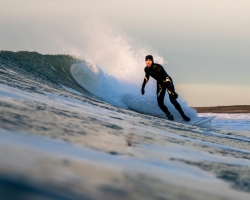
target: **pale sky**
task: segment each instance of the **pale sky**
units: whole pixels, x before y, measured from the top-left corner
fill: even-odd
[[[80,34],[85,33],[83,29],[87,29],[85,25],[93,16],[97,16],[125,38],[129,38],[139,44],[145,47],[165,60],[164,66],[174,80],[178,93],[192,106],[242,105],[250,104],[250,29],[250,0],[244,0],[125,0],[7,0],[0,0],[0,50],[17,51],[21,50],[34,51],[45,54],[69,53],[69,49],[74,53],[87,49],[79,47],[82,41],[87,39]],[[112,31],[105,33],[113,35]],[[84,55],[89,52],[80,52]],[[144,64],[142,61],[142,74]]]

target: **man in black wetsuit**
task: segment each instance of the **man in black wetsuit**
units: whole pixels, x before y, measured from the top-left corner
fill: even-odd
[[[178,95],[175,91],[172,79],[166,72],[162,66],[160,64],[154,63],[152,55],[147,55],[145,59],[146,65],[145,70],[144,68],[145,74],[144,80],[143,82],[141,92],[143,96],[145,92],[144,88],[145,88],[146,83],[148,82],[150,76],[154,78],[157,82],[157,97],[158,105],[161,109],[166,115],[169,120],[174,120],[174,119],[173,115],[169,112],[168,108],[165,106],[164,101],[166,90],[168,91],[170,101],[175,107],[179,112],[184,120],[186,121],[190,121],[190,118],[185,115],[180,105],[177,101]]]

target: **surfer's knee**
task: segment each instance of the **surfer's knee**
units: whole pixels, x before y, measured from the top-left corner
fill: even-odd
[[[158,105],[160,108],[163,104],[163,102],[158,101]]]
[[[160,108],[164,106],[164,105],[163,101],[159,100],[158,101],[158,105]]]
[[[176,99],[171,96],[170,95],[170,99],[169,97],[171,103],[174,105],[174,106],[179,104]]]

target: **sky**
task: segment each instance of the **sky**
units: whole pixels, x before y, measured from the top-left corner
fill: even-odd
[[[164,67],[174,80],[177,92],[187,101],[190,106],[250,105],[250,81],[249,77],[250,71],[250,0],[139,0],[135,1],[129,0],[49,0],[0,0],[0,50],[21,51],[19,50],[35,51],[45,54],[57,54],[61,53],[74,54],[81,56],[97,52],[101,54],[106,49],[105,45],[101,50],[87,48],[89,39],[86,35],[91,32],[96,31],[96,41],[101,39],[109,41],[108,47],[115,45],[114,49],[126,48],[128,43],[139,55],[149,52],[156,56],[155,62],[163,63]],[[94,24],[97,20],[98,27],[93,25],[90,29],[89,24]],[[145,65],[142,59],[142,72]],[[92,42],[91,46],[99,44]],[[119,41],[125,39],[125,43]],[[108,39],[113,37],[117,40]]]

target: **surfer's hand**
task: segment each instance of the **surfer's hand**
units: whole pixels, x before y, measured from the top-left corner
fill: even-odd
[[[172,87],[172,83],[169,81],[167,82],[166,83],[167,87]]]
[[[172,83],[169,77],[166,77],[166,80],[162,81],[166,83],[167,87],[172,87]]]
[[[143,87],[141,90],[142,95],[146,94],[145,93],[145,91]]]

